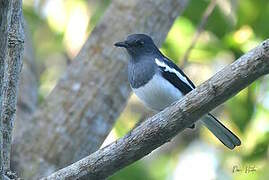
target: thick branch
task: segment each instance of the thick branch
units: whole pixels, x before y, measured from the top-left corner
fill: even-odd
[[[125,106],[130,93],[130,89],[127,81],[125,56],[112,46],[117,41],[125,38],[127,34],[142,32],[147,33],[153,36],[156,42],[160,45],[165,38],[173,22],[178,15],[185,7],[187,0],[139,0],[116,0],[111,2],[107,10],[78,55],[72,62],[54,89],[39,109],[34,114],[21,136],[14,145],[14,159],[18,169],[26,179],[35,179],[40,175],[46,175],[51,173],[57,169],[80,159],[97,150],[110,131],[115,121]]]
[[[2,90],[4,75],[4,67],[7,56],[8,48],[8,33],[11,16],[11,11],[12,5],[11,1],[5,0],[0,0],[0,179],[3,179],[3,171],[4,167],[3,154],[3,136],[2,132],[3,122],[1,117],[2,109]]]
[[[156,148],[169,141],[177,134],[194,123],[205,114],[231,97],[250,84],[261,76],[269,73],[269,38],[256,48],[246,54],[230,65],[223,69],[207,81],[185,96],[179,101],[144,122],[139,126],[122,138],[116,141],[104,148],[99,150],[87,157],[63,169],[56,172],[45,179],[49,180],[54,179],[75,179],[85,177],[89,179],[102,179],[111,175],[120,169],[130,164],[148,154]]]
[[[8,56],[5,62],[4,75],[3,85],[2,92],[2,109],[1,118],[3,122],[3,158],[6,171],[10,169],[10,156],[12,133],[13,127],[15,119],[16,106],[17,98],[17,93],[20,71],[21,73],[22,61],[22,57],[24,45],[24,37],[22,17],[22,0],[13,0],[11,20],[8,36]]]

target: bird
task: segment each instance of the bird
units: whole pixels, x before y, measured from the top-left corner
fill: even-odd
[[[128,80],[133,91],[146,107],[155,111],[161,111],[176,101],[180,99],[195,88],[194,84],[184,73],[181,69],[161,52],[155,44],[152,38],[146,34],[132,34],[127,36],[126,40],[118,42],[114,44],[117,47],[125,48],[129,56],[128,65]],[[209,113],[201,119],[203,125],[205,125],[227,148],[232,149],[241,145],[240,139],[220,122],[215,116]],[[195,128],[194,124],[189,128]]]

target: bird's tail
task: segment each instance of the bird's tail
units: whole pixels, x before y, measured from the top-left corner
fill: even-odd
[[[206,117],[202,118],[202,121],[205,126],[221,141],[224,145],[230,149],[234,149],[236,146],[240,146],[241,144],[241,142],[239,138],[227,128],[215,117],[211,114],[209,113]]]

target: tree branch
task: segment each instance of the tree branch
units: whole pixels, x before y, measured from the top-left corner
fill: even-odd
[[[148,154],[156,148],[169,141],[177,134],[197,121],[197,120],[217,106],[224,102],[261,76],[269,73],[269,38],[260,45],[246,54],[230,65],[226,67],[205,82],[189,93],[177,102],[144,122],[139,126],[122,138],[99,150],[87,157],[65,168],[60,170],[45,178],[46,180],[65,179],[75,179],[85,177],[89,179],[102,179],[111,175],[120,169],[130,164]]]
[[[4,169],[3,150],[3,122],[1,117],[2,111],[2,89],[4,77],[4,74],[5,62],[7,58],[8,52],[8,35],[9,27],[11,19],[11,13],[12,5],[11,1],[5,0],[0,0],[0,179],[3,179]]]
[[[4,70],[4,75],[2,91],[2,106],[1,119],[3,123],[2,125],[3,131],[3,158],[5,171],[10,170],[10,156],[12,133],[13,127],[15,119],[16,106],[17,98],[17,93],[20,71],[21,73],[22,62],[22,58],[24,46],[24,37],[22,13],[22,0],[12,0],[12,12],[10,26],[8,34],[8,57],[6,58]]]

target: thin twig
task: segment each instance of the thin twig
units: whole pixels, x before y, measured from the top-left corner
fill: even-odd
[[[211,1],[207,8],[204,12],[199,25],[196,30],[195,35],[193,37],[190,45],[185,52],[182,59],[179,61],[182,62],[181,65],[182,68],[186,66],[188,59],[189,55],[191,51],[195,46],[207,22],[210,15],[211,15],[217,4],[217,0],[211,0]]]
[[[177,134],[197,121],[199,118],[230,98],[257,79],[262,76],[269,73],[269,38],[257,47],[246,54],[230,65],[223,69],[207,81],[189,93],[177,102],[144,122],[136,128],[123,137],[105,147],[69,166],[62,169],[43,179],[43,180],[72,179],[78,179],[82,178],[93,179],[104,179],[119,170],[145,156],[155,149],[159,147],[163,144],[169,141]]]

